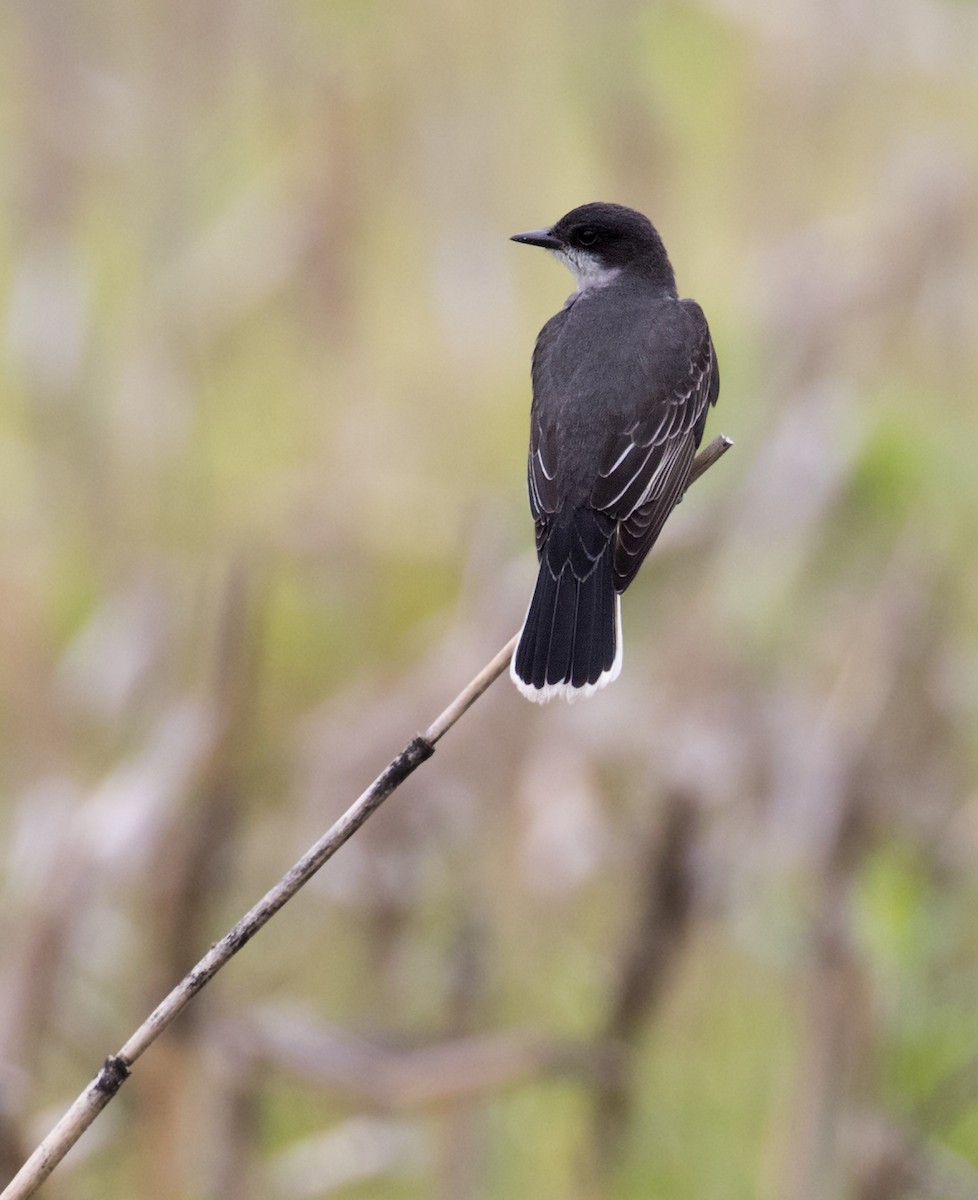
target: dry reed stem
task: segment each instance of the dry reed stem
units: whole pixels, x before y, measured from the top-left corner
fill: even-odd
[[[436,743],[507,668],[518,640],[515,635],[422,733],[413,739],[321,838],[290,869],[208,952],[166,997],[115,1055],[110,1057],[0,1195],[0,1200],[26,1200],[38,1189],[128,1078],[133,1064],[220,969],[266,924],[366,821],[416,768],[433,755]],[[695,458],[687,487],[713,465],[733,443],[721,434]]]

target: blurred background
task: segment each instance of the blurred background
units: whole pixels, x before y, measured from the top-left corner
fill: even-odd
[[[12,0],[0,9],[2,369],[0,385],[0,1174],[7,1177],[147,1011],[520,627],[535,573],[525,482],[530,356],[536,332],[573,286],[558,263],[505,240],[595,198],[638,206],[663,232],[681,287],[708,312],[721,365],[722,393],[707,435],[730,434],[736,447],[691,490],[625,601],[626,657],[620,682],[586,703],[535,708],[501,679],[440,745],[436,755],[151,1048],[130,1082],[44,1189],[47,1197],[229,1198],[817,1200],[978,1197],[978,541],[978,5],[968,0],[665,0],[661,3],[245,0],[76,3]]]

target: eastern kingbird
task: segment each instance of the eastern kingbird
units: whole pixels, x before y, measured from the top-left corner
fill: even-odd
[[[618,204],[592,203],[572,210],[551,227],[513,236],[514,241],[548,249],[574,273],[578,288],[541,330],[533,353],[528,488],[539,562],[538,579],[509,672],[515,684],[532,701],[588,696],[617,677],[623,661],[619,595],[628,587],[684,491],[695,452],[702,439],[710,405],[717,401],[719,376],[707,322],[697,302],[678,298],[673,270],[659,234],[644,215]]]

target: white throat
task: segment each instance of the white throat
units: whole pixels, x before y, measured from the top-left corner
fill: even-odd
[[[596,257],[574,248],[561,248],[552,252],[556,258],[569,268],[574,275],[579,293],[607,286],[619,276],[621,268],[615,267],[607,267],[600,263]]]

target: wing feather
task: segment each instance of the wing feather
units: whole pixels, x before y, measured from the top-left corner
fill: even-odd
[[[556,482],[556,468],[557,460],[555,431],[552,427],[545,429],[536,415],[531,424],[531,434],[528,464],[528,484],[531,512],[535,523],[546,515],[556,512],[560,505],[560,498]]]
[[[669,514],[682,497],[695,451],[702,438],[707,412],[718,391],[714,352],[707,330],[691,358],[687,376],[645,416],[612,441],[607,450],[589,499],[593,507],[614,517],[619,524],[614,563],[615,587],[621,592],[628,586],[661,530]]]

